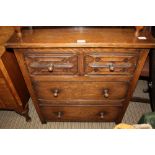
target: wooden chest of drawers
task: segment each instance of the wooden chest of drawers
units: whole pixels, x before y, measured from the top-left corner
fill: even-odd
[[[150,48],[155,47],[155,40],[149,35],[146,40],[139,40],[134,37],[134,29],[130,28],[121,29],[119,28],[108,29],[104,28],[83,28],[82,31],[80,27],[78,28],[61,28],[41,29],[27,30],[23,30],[21,39],[15,35],[14,35],[7,44],[7,48],[14,48],[15,54],[26,82],[35,106],[42,123],[49,121],[113,121],[117,123],[121,121],[131,98],[148,53]]]

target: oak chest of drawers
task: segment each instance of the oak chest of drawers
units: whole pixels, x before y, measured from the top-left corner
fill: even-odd
[[[146,40],[141,40],[134,36],[134,28],[113,28],[73,27],[60,28],[53,28],[47,29],[43,28],[30,30],[24,29],[20,35],[14,35],[9,41],[6,46],[9,48],[13,48],[22,72],[29,90],[40,119],[44,123],[47,121],[112,121],[119,123],[122,119],[131,98],[141,71],[149,51],[149,49],[155,47],[155,41],[150,34],[144,33]]]

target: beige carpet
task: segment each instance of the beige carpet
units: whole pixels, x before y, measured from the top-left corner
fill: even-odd
[[[114,127],[115,125],[115,123],[105,123],[85,122],[87,123],[79,122],[49,122],[46,124],[41,124],[41,123],[37,114],[35,110],[31,100],[29,101],[30,111],[29,113],[32,119],[32,121],[30,122],[26,122],[24,118],[14,112],[6,111],[0,111],[0,128],[4,128],[25,129],[32,129],[32,128],[36,129],[40,128],[40,129],[44,128],[45,129],[68,129],[66,128],[73,129],[95,129],[99,128],[100,129],[110,129]],[[135,124],[144,113],[152,111],[149,104],[142,103],[130,102],[130,104],[123,119],[123,121],[124,123]],[[147,85],[146,81],[144,81],[140,80],[135,91],[134,95],[141,97],[143,97],[148,98],[148,94],[142,92],[143,88],[145,88],[148,86]]]

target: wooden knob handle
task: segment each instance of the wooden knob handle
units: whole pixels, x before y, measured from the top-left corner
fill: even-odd
[[[112,72],[116,69],[115,68],[113,64],[110,64],[109,67],[109,71]]]
[[[58,118],[61,118],[63,114],[62,112],[58,112],[57,115]]]
[[[54,97],[58,97],[59,91],[58,89],[54,89],[53,91],[53,95]]]
[[[54,68],[54,65],[52,64],[50,64],[48,68],[49,73],[50,72],[53,72]]]
[[[102,118],[103,120],[104,116],[104,112],[100,112],[100,118]]]
[[[109,97],[109,89],[104,89],[104,97],[107,98]]]

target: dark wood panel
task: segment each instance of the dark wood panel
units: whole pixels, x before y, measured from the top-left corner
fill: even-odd
[[[10,79],[11,79],[11,81],[17,92],[16,96],[17,95],[19,96],[21,101],[18,101],[19,103],[22,102],[22,106],[25,107],[25,105],[26,105],[28,101],[30,96],[28,91],[27,88],[27,87],[24,80],[19,67],[15,56],[13,52],[5,52],[2,57],[3,58],[1,58],[6,69]]]
[[[0,78],[4,77],[3,76],[0,68]]]
[[[6,81],[2,78],[0,78],[0,108],[3,109],[8,109],[6,108],[10,109],[17,108],[17,106],[14,98],[7,85]]]
[[[6,52],[5,44],[8,39],[12,36],[14,32],[14,28],[13,27],[9,27],[3,26],[4,27],[0,27],[0,109],[3,110],[13,110],[15,111],[26,118],[27,122],[28,120],[29,122],[30,118],[28,115],[28,105],[27,103],[29,98],[29,94],[19,67],[16,59],[12,49],[10,53],[7,50]],[[2,75],[3,73],[3,77]]]

